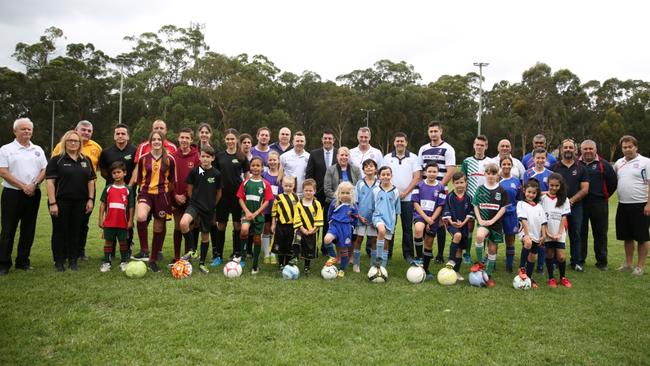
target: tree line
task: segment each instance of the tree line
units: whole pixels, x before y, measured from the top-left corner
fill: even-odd
[[[205,40],[202,26],[180,27],[166,24],[157,31],[124,37],[131,43],[130,51],[113,57],[96,48],[92,43],[68,43],[64,52],[58,52],[57,43],[63,36],[63,31],[55,27],[48,28],[36,43],[17,43],[13,57],[26,68],[24,72],[0,66],[0,118],[10,124],[16,117],[27,116],[35,122],[34,142],[49,150],[52,112],[52,100],[63,100],[56,107],[55,143],[64,132],[84,118],[94,123],[94,139],[104,146],[112,144],[113,126],[118,122],[120,75],[124,77],[122,121],[132,127],[132,139],[137,142],[146,138],[153,120],[159,118],[166,121],[172,138],[181,127],[195,127],[204,122],[213,125],[216,143],[221,142],[221,132],[228,127],[253,134],[260,126],[269,126],[274,132],[283,126],[305,132],[309,148],[318,146],[323,128],[332,129],[341,145],[356,146],[356,129],[366,124],[367,110],[371,110],[369,124],[373,132],[371,143],[386,152],[392,149],[392,136],[397,131],[404,131],[410,138],[411,150],[427,142],[426,127],[431,120],[441,120],[445,127],[445,139],[456,148],[458,157],[470,156],[477,129],[479,75],[473,71],[463,75],[443,75],[434,82],[424,83],[412,65],[404,61],[379,60],[371,67],[338,76],[335,81],[325,81],[314,71],[305,71],[299,74],[281,70],[265,56],[244,54],[229,56],[211,50]],[[631,134],[641,141],[640,152],[648,156],[650,133],[650,83],[640,80],[622,80],[611,78],[603,82],[593,80],[583,83],[577,75],[566,69],[554,71],[545,63],[538,63],[523,72],[520,82],[500,81],[483,94],[482,131],[491,141],[489,152],[494,156],[497,140],[507,138],[512,142],[514,153],[519,156],[530,148],[532,136],[543,132],[551,147],[556,147],[563,138],[571,137],[578,141],[589,137],[597,142],[600,154],[611,160],[619,155],[617,145],[620,135]],[[10,129],[1,129],[0,136],[5,142],[14,138]]]

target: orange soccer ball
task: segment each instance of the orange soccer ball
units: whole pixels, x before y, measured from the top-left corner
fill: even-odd
[[[174,263],[171,269],[172,276],[177,279],[186,278],[192,275],[192,266],[190,262],[186,260],[182,259],[180,259]]]

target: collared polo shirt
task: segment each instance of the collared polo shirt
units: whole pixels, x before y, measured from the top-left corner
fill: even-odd
[[[392,182],[400,192],[404,192],[408,187],[410,185],[413,178],[413,173],[420,171],[419,159],[417,155],[407,150],[402,158],[398,157],[395,151],[391,153],[387,154],[383,157],[384,164],[390,167],[392,171]],[[411,200],[412,191],[401,200],[408,202]]]
[[[30,141],[26,148],[15,140],[9,144],[3,145],[0,149],[0,168],[8,168],[9,172],[18,180],[26,184],[35,183],[37,178],[40,173],[47,165],[47,161],[44,152],[40,146],[34,144]],[[18,189],[5,180],[2,183],[3,187],[13,189]]]

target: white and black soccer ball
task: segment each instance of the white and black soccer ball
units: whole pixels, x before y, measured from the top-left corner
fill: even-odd
[[[367,276],[368,276],[369,281],[375,283],[385,283],[388,279],[388,274],[386,269],[382,266],[372,266],[368,272]]]
[[[407,279],[410,283],[417,284],[422,283],[425,281],[426,277],[426,273],[424,269],[422,267],[418,266],[411,266],[407,271],[406,275]]]
[[[300,272],[297,266],[293,265],[285,265],[282,271],[282,275],[285,280],[295,280],[299,278]]]
[[[516,275],[513,280],[513,288],[514,288],[518,290],[527,290],[531,288],[532,283],[530,278],[529,277],[523,278],[519,275]]]
[[[487,286],[487,282],[489,279],[488,275],[483,270],[479,271],[470,272],[469,277],[469,281],[470,285],[477,287],[483,287]]]
[[[324,266],[321,271],[321,276],[326,280],[332,280],[338,277],[338,269],[333,265],[330,266]]]

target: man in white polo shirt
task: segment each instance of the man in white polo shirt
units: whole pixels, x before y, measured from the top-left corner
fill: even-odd
[[[310,153],[305,151],[304,148],[306,144],[306,139],[304,133],[298,130],[293,137],[293,148],[280,156],[280,161],[284,171],[284,176],[292,176],[296,178],[296,188],[295,190],[297,194],[302,195],[302,184],[305,179],[305,175]]]
[[[16,139],[0,148],[0,175],[3,179],[2,184],[4,188],[1,197],[1,223],[2,227],[0,235],[0,276],[8,274],[12,262],[11,258],[14,240],[17,228],[20,222],[20,236],[18,244],[15,268],[27,271],[32,270],[29,257],[34,238],[37,218],[40,202],[41,194],[39,186],[44,179],[47,162],[44,152],[41,147],[35,145],[30,141],[33,133],[33,123],[27,118],[16,119],[13,125],[13,129]]]
[[[370,129],[367,127],[360,127],[357,134],[358,146],[350,150],[350,163],[356,166],[362,171],[362,163],[367,159],[371,159],[375,161],[378,167],[384,166],[383,159],[383,155],[380,149],[375,148],[370,145],[371,133]]]
[[[415,256],[413,244],[412,228],[413,212],[413,204],[411,201],[411,193],[421,178],[419,160],[417,155],[407,150],[408,139],[406,134],[402,132],[397,132],[394,136],[394,144],[395,150],[383,157],[383,162],[392,169],[393,177],[392,182],[397,188],[400,193],[402,237],[402,248],[403,256],[407,263],[411,263]],[[416,248],[418,251],[418,259],[422,254],[422,247]],[[389,257],[392,257],[393,246],[391,245],[389,252]]]
[[[512,176],[522,180],[526,170],[524,166],[520,160],[511,155],[512,148],[510,141],[506,139],[501,139],[498,144],[498,155],[491,160],[500,167],[501,159],[508,157],[512,160],[513,166],[511,173]]]
[[[617,270],[622,271],[632,270],[633,275],[643,275],[650,239],[650,181],[647,176],[650,171],[650,159],[638,154],[638,141],[632,136],[626,135],[619,139],[624,157],[619,159],[614,166],[618,179],[617,189],[619,197],[619,202],[616,215],[616,232],[617,240],[623,240],[625,251],[625,263]],[[635,240],[638,244],[638,255],[636,267],[632,267]]]

